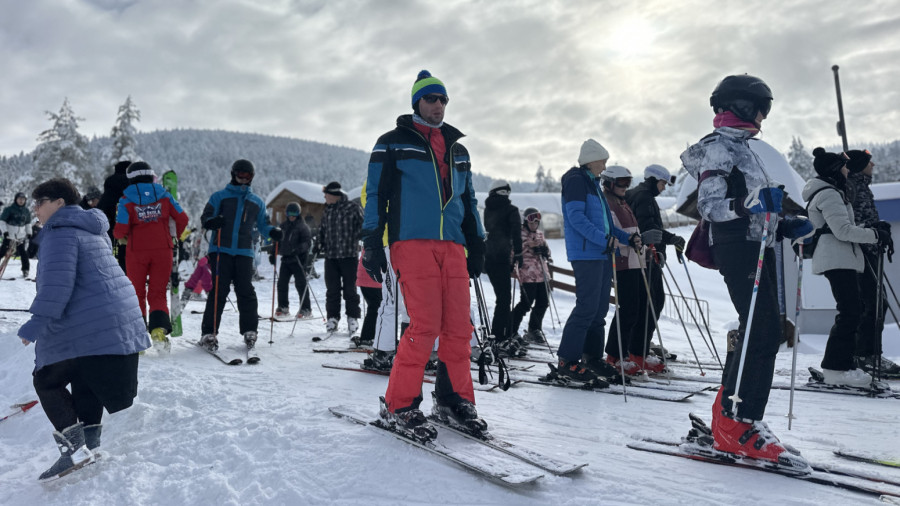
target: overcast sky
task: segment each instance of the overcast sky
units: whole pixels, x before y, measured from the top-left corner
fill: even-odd
[[[713,129],[709,94],[724,75],[746,72],[763,78],[775,92],[774,108],[764,125],[762,138],[784,153],[795,135],[808,147],[839,144],[832,64],[839,66],[850,144],[900,139],[900,1],[699,1],[401,0],[363,1],[275,0],[0,0],[0,155],[33,150],[38,133],[50,126],[43,111],[57,111],[66,96],[80,117],[82,134],[109,135],[118,107],[130,94],[142,113],[141,131],[190,127],[281,135],[370,150],[378,136],[393,127],[397,116],[410,112],[410,88],[419,70],[425,68],[444,81],[451,97],[445,120],[464,132],[475,170],[496,177],[531,180],[540,162],[558,176],[575,162],[581,142],[591,136],[606,146],[614,161],[639,173],[652,162],[677,170],[680,151]]]

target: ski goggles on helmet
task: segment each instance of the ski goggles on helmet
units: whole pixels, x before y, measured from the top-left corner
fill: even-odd
[[[526,220],[529,222],[540,222],[542,217],[540,212],[535,212],[537,213],[532,213],[526,216]]]
[[[240,179],[252,180],[253,178],[253,172],[247,171],[236,171],[235,174],[235,178]]]
[[[632,178],[617,178],[614,183],[614,184],[617,188],[621,188],[626,189],[630,187],[632,182]]]

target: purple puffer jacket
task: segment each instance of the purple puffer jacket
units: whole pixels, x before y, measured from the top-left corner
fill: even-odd
[[[150,347],[149,338],[132,284],[121,269],[112,253],[110,240],[107,234],[109,224],[104,214],[97,209],[83,210],[77,204],[61,208],[51,216],[39,235],[40,247],[38,254],[37,281],[37,294],[29,310],[33,316],[18,331],[20,337],[36,343],[35,357],[35,371],[54,363],[78,357],[100,355],[130,355]]]

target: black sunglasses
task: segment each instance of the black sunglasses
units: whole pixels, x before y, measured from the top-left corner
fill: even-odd
[[[438,94],[430,94],[422,97],[427,103],[432,104],[437,101],[441,101],[441,104],[445,105],[449,102],[449,98],[447,96]]]

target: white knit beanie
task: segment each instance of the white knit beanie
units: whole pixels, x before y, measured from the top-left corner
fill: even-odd
[[[607,150],[597,141],[591,138],[587,140],[582,144],[578,160],[579,166],[583,166],[591,162],[602,160],[607,160],[610,156]]]

